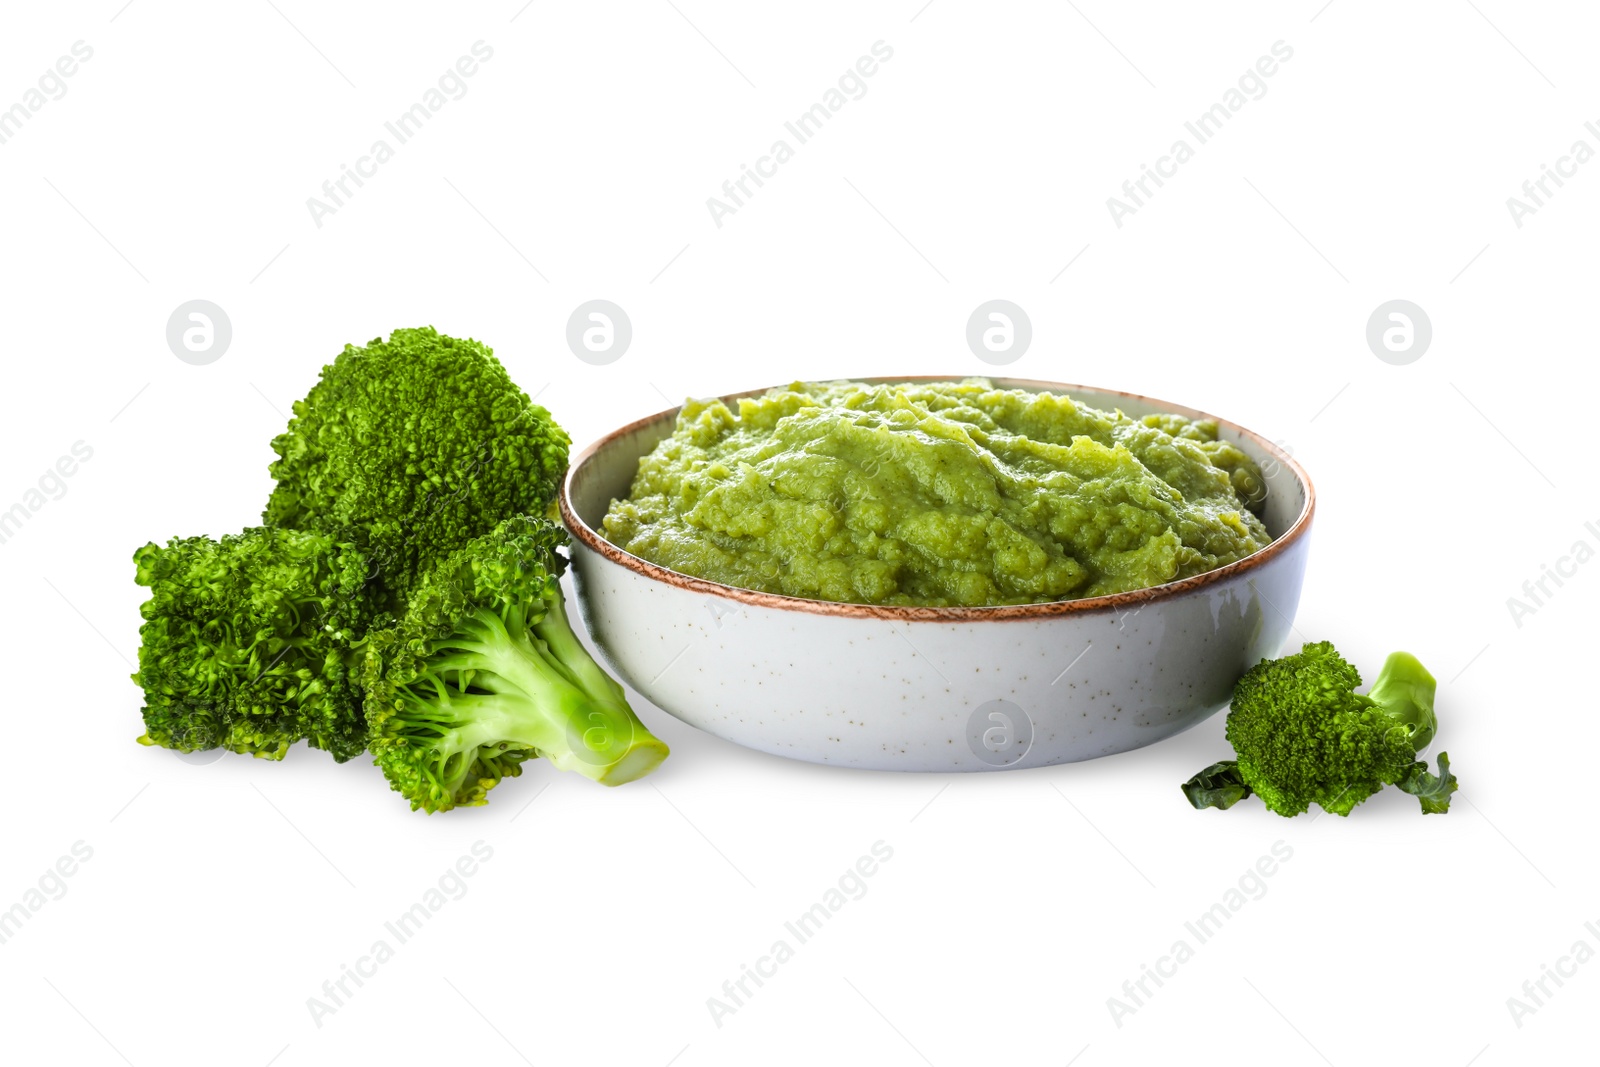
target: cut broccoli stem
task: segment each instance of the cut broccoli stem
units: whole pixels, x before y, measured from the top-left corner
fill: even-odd
[[[511,707],[512,719],[505,724],[502,738],[531,747],[561,770],[573,770],[603,784],[621,784],[650,771],[666,757],[666,747],[647,731],[621,697],[620,688],[608,679],[581,648],[562,618],[553,624],[549,615],[533,630],[543,641],[502,630],[487,656],[483,673],[474,677],[473,684],[504,696],[509,701],[525,701],[525,707]],[[555,656],[551,641],[565,646],[566,658]]]
[[[447,768],[461,757],[486,744],[506,753],[519,748],[544,757],[559,769],[574,771],[603,784],[620,784],[646,774],[666,757],[666,747],[646,730],[620,696],[620,688],[609,682],[568,631],[563,639],[564,615],[555,626],[548,621],[531,630],[518,626],[517,611],[508,622],[493,611],[481,608],[460,622],[464,634],[437,641],[430,673],[407,718],[424,725],[405,728],[400,735],[437,746],[441,753],[439,780],[459,784],[461,778]],[[553,655],[551,640],[569,645],[565,662]],[[590,669],[571,670],[580,654]]]
[[[557,660],[569,673],[577,685],[594,694],[609,693],[616,700],[625,702],[625,692],[620,684],[597,664],[579,640],[567,617],[564,600],[555,586],[555,594],[545,597],[545,616],[533,629],[543,639]]]
[[[1409,742],[1415,751],[1421,751],[1429,745],[1435,734],[1437,723],[1434,707],[1437,684],[1435,679],[1414,655],[1400,650],[1389,655],[1368,693],[1360,699],[1378,710],[1404,728]]]

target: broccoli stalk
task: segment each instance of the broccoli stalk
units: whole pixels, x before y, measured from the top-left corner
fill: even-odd
[[[558,579],[565,561],[555,550],[565,539],[559,525],[525,515],[509,520],[450,556],[422,580],[399,624],[369,636],[364,673],[372,751],[391,785],[417,808],[431,812],[485,803],[487,792],[503,778],[518,776],[523,761],[538,756],[606,785],[617,785],[648,774],[668,755],[667,746],[651,734],[628,706],[622,688],[587,654],[567,619]]]
[[[1193,807],[1226,809],[1253,792],[1272,811],[1288,817],[1305,812],[1311,803],[1342,816],[1389,784],[1417,797],[1424,813],[1445,813],[1457,784],[1445,753],[1440,753],[1437,776],[1416,755],[1430,743],[1438,729],[1434,705],[1436,681],[1415,657],[1402,651],[1391,654],[1367,695],[1354,692],[1361,684],[1360,674],[1326,642],[1306,644],[1300,653],[1260,663],[1244,675],[1235,686],[1225,732],[1238,758],[1213,764],[1182,785]]]
[[[1404,733],[1414,751],[1420,751],[1430,744],[1436,732],[1437,722],[1434,708],[1436,681],[1415,656],[1402,650],[1391,653],[1367,694],[1355,698],[1365,706],[1376,709]]]

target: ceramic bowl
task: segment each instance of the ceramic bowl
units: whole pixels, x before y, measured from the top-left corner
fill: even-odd
[[[849,767],[914,771],[975,771],[1040,766],[1090,759],[1148,745],[1191,727],[1225,706],[1239,674],[1282,648],[1299,601],[1314,510],[1314,492],[1306,473],[1289,455],[1258,434],[1190,408],[1133,394],[1075,385],[995,378],[996,387],[1064,392],[1100,408],[1119,408],[1133,417],[1161,411],[1217,421],[1221,434],[1260,463],[1269,488],[1263,520],[1273,543],[1240,561],[1178,582],[1115,595],[1031,605],[971,608],[869,606],[816,601],[736,588],[667,570],[617,548],[598,532],[612,499],[627,496],[640,459],[673,430],[676,408],[624,426],[584,449],[572,462],[559,499],[562,516],[573,537],[572,556],[581,614],[602,653],[619,675],[650,702],[690,724],[741,745],[790,758]],[[930,377],[869,379],[875,382],[952,380]]]

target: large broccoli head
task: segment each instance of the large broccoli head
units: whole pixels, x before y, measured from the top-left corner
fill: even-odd
[[[1437,777],[1416,754],[1430,743],[1437,728],[1434,710],[1435,680],[1415,657],[1401,651],[1390,655],[1368,695],[1356,694],[1362,676],[1326,642],[1307,643],[1299,653],[1261,662],[1237,681],[1225,731],[1238,759],[1212,765],[1183,786],[1193,806],[1226,808],[1254,792],[1275,813],[1290,817],[1307,811],[1312,802],[1341,817],[1389,784],[1418,797],[1425,814],[1448,811],[1450,794],[1458,787],[1445,754],[1440,753]]]
[[[587,654],[567,619],[558,580],[566,562],[556,549],[566,542],[561,526],[540,517],[521,516],[508,520],[444,560],[421,580],[398,624],[369,635],[363,671],[372,752],[391,785],[417,808],[431,812],[485,803],[487,792],[503,778],[519,776],[521,762],[538,756],[604,784],[615,785],[647,774],[668,755],[667,746],[653,736],[628,706],[623,689]]]
[[[204,537],[174,538],[164,547],[151,543],[135,551],[136,581],[152,591],[143,606],[138,672],[132,676],[145,690],[143,743],[189,752],[215,747],[277,760],[302,737],[342,762],[365,750],[365,728],[357,682],[348,668],[353,649],[374,617],[366,557],[355,547],[317,533],[255,528],[214,541]]]
[[[402,603],[426,569],[512,515],[549,513],[567,465],[569,439],[544,408],[534,404],[511,380],[490,349],[472,340],[457,340],[425,327],[398,330],[361,348],[347,345],[304,399],[296,403],[290,425],[271,445],[279,457],[269,468],[277,483],[263,516],[269,526],[324,531],[364,547],[393,603]]]

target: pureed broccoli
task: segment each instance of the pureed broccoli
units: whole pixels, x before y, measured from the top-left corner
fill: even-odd
[[[1415,657],[1402,651],[1391,654],[1367,695],[1356,694],[1362,676],[1326,642],[1305,644],[1300,653],[1261,662],[1237,681],[1225,733],[1238,759],[1216,763],[1195,775],[1181,787],[1194,808],[1225,808],[1254,793],[1275,813],[1288,817],[1306,812],[1311,802],[1340,816],[1391,784],[1418,798],[1424,813],[1446,813],[1457,784],[1445,753],[1439,753],[1437,776],[1416,755],[1431,743],[1437,727],[1434,705],[1436,681]]]
[[[362,348],[347,346],[295,410],[288,430],[273,441],[275,487],[262,526],[220,539],[188,538],[138,549],[136,580],[153,591],[142,610],[139,682],[145,692],[143,743],[189,751],[216,747],[278,760],[301,738],[343,761],[370,749],[396,789],[427,812],[483,802],[488,788],[536,755],[610,785],[644,775],[668,754],[627,706],[622,688],[587,655],[567,621],[559,587],[565,533],[551,518],[570,443],[565,432],[512,382],[489,348],[426,328],[399,330]]]

